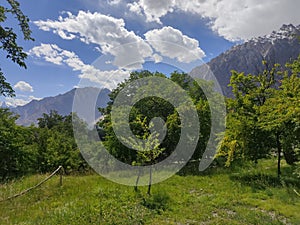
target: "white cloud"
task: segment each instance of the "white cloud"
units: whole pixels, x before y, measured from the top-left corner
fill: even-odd
[[[176,59],[180,62],[189,63],[196,60],[201,59],[205,56],[205,54],[202,49],[199,48],[199,42],[195,39],[193,39],[187,36],[182,34],[182,32],[178,30],[171,27],[164,27],[161,29],[155,29],[147,32],[145,35],[147,42],[149,42],[153,48],[164,56],[168,57],[172,59]]]
[[[190,38],[179,31],[171,27],[166,27],[160,30],[154,30],[148,31],[145,35],[146,39],[136,35],[133,31],[128,31],[125,27],[125,23],[123,19],[118,19],[98,13],[94,13],[79,11],[77,15],[74,15],[69,12],[65,13],[67,17],[60,16],[57,21],[48,20],[46,21],[36,21],[35,23],[41,29],[47,31],[52,31],[64,39],[68,40],[76,38],[86,43],[93,43],[99,46],[98,50],[105,55],[112,55],[112,64],[121,70],[127,70],[142,69],[142,66],[146,59],[154,59],[156,63],[162,61],[163,58],[158,53],[173,59],[177,59],[181,62],[187,63],[205,56],[204,52],[199,48],[199,44],[197,40]],[[60,52],[55,45],[42,45],[36,49],[33,47],[32,52],[39,57],[42,52],[46,52],[44,59],[60,66],[63,62],[71,64],[71,68],[82,67],[81,63],[74,62],[74,56],[67,56],[72,59],[65,61],[64,54],[58,53]],[[166,4],[171,6],[175,0],[164,1],[165,5],[160,2],[153,3],[152,1],[142,1],[147,4],[149,8],[154,9],[159,8],[159,10],[154,10],[160,15],[162,15]],[[152,42],[154,40],[160,40],[160,44]],[[169,49],[171,41],[174,45]],[[152,47],[157,51],[154,53]],[[136,3],[132,3],[133,8]],[[121,3],[116,1],[115,4]]]
[[[267,0],[263,1],[259,0],[197,0],[190,1],[174,0],[155,1],[157,0],[138,0],[140,1],[128,5],[130,11],[140,14],[144,14],[148,22],[156,21],[156,22],[160,23],[160,18],[173,11],[176,10],[197,15],[202,18],[209,19],[211,28],[214,31],[219,35],[231,41],[246,40],[256,36],[260,36],[271,33],[273,30],[277,30],[284,24],[292,23],[296,25],[300,24],[300,15],[299,11],[300,5],[300,1],[290,0]],[[166,4],[163,6],[159,4]]]
[[[21,106],[25,105],[31,101],[32,100],[27,99],[15,98],[7,98],[6,97],[5,102],[8,107],[14,107]]]
[[[79,78],[86,79],[94,83],[96,83],[103,87],[111,89],[117,86],[118,83],[123,80],[129,76],[129,71],[121,69],[109,71],[102,71],[96,68],[92,65],[88,65],[83,62],[74,52],[67,51],[62,49],[56,45],[50,44],[42,44],[39,46],[37,46],[31,49],[29,52],[30,55],[42,58],[47,61],[56,64],[56,60],[53,58],[58,57],[59,65],[66,65],[74,71],[79,71],[80,73]]]
[[[33,92],[33,87],[28,83],[24,81],[20,81],[14,85],[14,89],[17,90],[24,92]]]
[[[127,7],[129,7],[129,10],[138,14],[144,13],[146,17],[146,21],[149,22],[156,22],[161,24],[160,17],[164,16],[168,13],[173,11],[173,9],[175,2],[174,0],[158,0],[160,1],[154,0],[141,0],[138,2],[129,3],[128,2]]]
[[[9,107],[13,107],[22,106],[27,104],[33,100],[41,100],[41,98],[38,98],[34,96],[30,95],[31,96],[23,95],[20,94],[13,98],[9,98],[9,97],[4,98],[4,103]],[[0,105],[1,107],[1,103]]]
[[[28,97],[30,101],[33,100],[37,100],[38,101],[42,99],[43,98],[39,98],[31,95]]]
[[[107,0],[107,3],[112,6],[119,5],[121,2],[121,0]]]
[[[155,63],[158,63],[163,61],[163,57],[157,54],[155,54],[151,57],[153,58]]]
[[[140,3],[134,2],[132,3],[128,3],[127,6],[131,12],[133,12],[137,14],[142,15],[142,7],[138,4]]]
[[[58,50],[60,50],[58,46],[54,44],[41,44],[41,46],[39,46],[32,48],[29,52],[30,55],[34,55],[38,57],[42,57],[44,56],[45,61],[50,62],[57,65],[62,65],[62,63],[63,59],[61,55],[59,55]]]
[[[69,40],[77,38],[83,42],[88,44],[91,43],[98,44],[103,54],[110,54],[115,57],[114,64],[120,68],[139,69],[141,68],[145,58],[152,56],[152,49],[142,38],[138,36],[132,31],[128,31],[125,27],[125,23],[123,19],[118,19],[98,13],[79,11],[77,15],[70,14],[69,12],[65,18],[60,16],[57,21],[50,20],[44,21],[35,21],[34,23],[41,29],[45,31],[49,31],[51,30],[62,38]],[[61,59],[55,57],[55,61],[51,56],[47,61],[53,60],[53,63],[60,64]],[[133,68],[132,62],[136,63]]]

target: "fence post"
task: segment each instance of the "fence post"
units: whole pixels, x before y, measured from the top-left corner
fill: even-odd
[[[60,188],[63,184],[63,179],[64,169],[61,165],[60,167]]]

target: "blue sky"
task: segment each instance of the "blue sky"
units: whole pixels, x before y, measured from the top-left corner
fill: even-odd
[[[7,79],[14,87],[17,96],[12,99],[0,98],[0,102],[4,101],[9,105],[13,106],[26,104],[33,99],[38,99],[66,92],[75,87],[89,85],[111,88],[127,77],[130,71],[138,69],[148,69],[168,73],[176,69],[181,69],[187,72],[194,67],[215,57],[227,50],[232,46],[254,37],[265,35],[277,30],[284,24],[292,23],[296,25],[300,24],[300,1],[292,0],[267,0],[263,1],[253,0],[193,0],[189,1],[171,0],[122,0],[24,0],[20,0],[21,8],[31,21],[30,26],[33,32],[34,42],[25,42],[20,37],[19,42],[28,54],[27,71],[5,59],[5,54],[0,53],[1,65]],[[5,25],[12,26],[15,21],[10,17]]]

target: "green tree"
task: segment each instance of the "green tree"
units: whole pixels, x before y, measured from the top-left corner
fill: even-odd
[[[201,126],[200,127],[199,141],[195,152],[191,159],[200,161],[199,160],[202,156],[206,148],[207,143],[210,136],[211,124],[211,116],[210,107],[203,91],[197,83],[202,82],[201,88],[202,87],[206,88],[205,93],[215,93],[213,90],[213,83],[201,80],[196,81],[186,74],[184,73],[173,72],[169,78],[159,72],[153,73],[146,71],[142,71],[140,72],[133,72],[129,79],[119,84],[116,89],[113,90],[110,96],[110,102],[107,107],[99,110],[104,115],[104,119],[99,122],[99,125],[105,133],[104,144],[110,153],[119,160],[130,165],[135,162],[139,161],[139,156],[136,152],[122,144],[114,132],[110,114],[112,106],[116,97],[119,93],[125,87],[135,93],[136,89],[135,85],[131,85],[132,82],[140,78],[154,76],[167,79],[179,85],[191,98],[197,111]],[[163,119],[165,122],[167,132],[165,137],[159,148],[165,149],[157,158],[158,161],[162,160],[169,156],[176,148],[181,136],[181,128],[182,126],[179,114],[176,109],[171,103],[164,99],[153,96],[149,96],[139,101],[130,109],[129,122],[130,127],[133,134],[142,138],[145,132],[139,120],[146,121],[146,124],[150,124],[151,120],[158,117]],[[167,91],[173,99],[175,97],[182,102],[186,102],[181,93],[178,94],[174,93],[174,89],[168,91],[164,85],[156,88]],[[186,105],[182,105],[182,111],[187,111],[191,110],[191,107]],[[144,88],[140,90],[144,95],[148,91],[150,94],[152,90],[147,90]],[[124,121],[123,121],[116,125],[119,127],[125,126]],[[120,113],[125,106],[125,104],[120,107]],[[217,94],[212,98],[217,97]]]
[[[299,58],[291,64],[287,64],[283,71],[279,65],[275,65],[271,68],[264,62],[266,69],[263,73],[256,76],[250,74],[245,76],[243,73],[232,72],[231,83],[235,99],[228,99],[227,105],[228,109],[227,124],[227,128],[225,138],[219,148],[218,156],[222,156],[226,158],[226,165],[229,166],[232,161],[237,158],[248,159],[255,161],[265,157],[276,149],[278,170],[277,171],[279,177],[281,173],[280,165],[282,153],[288,164],[292,164],[298,160],[299,139],[300,133],[299,126],[300,110],[299,93],[300,89],[299,74],[300,68]]]
[[[111,106],[119,93],[125,86],[134,94],[136,87],[130,83],[140,78],[144,78],[152,76],[163,77],[166,76],[160,73],[152,73],[148,71],[142,71],[140,72],[132,72],[129,78],[120,84],[111,92],[110,97],[110,101],[107,107],[99,109],[104,116],[104,120],[100,121],[99,126],[103,128],[106,134],[104,144],[111,154],[118,159],[123,162],[131,165],[132,163],[137,161],[137,152],[123,145],[115,134],[113,129],[113,125],[111,119]],[[163,100],[155,97],[148,97],[138,102],[134,106],[131,111],[129,121],[130,127],[133,133],[137,136],[143,136],[144,131],[137,119],[140,116],[142,120],[146,118],[148,125],[153,117],[162,117],[166,121],[169,114],[173,113],[174,109],[170,104]],[[118,126],[122,126],[125,124],[118,124]]]
[[[9,109],[4,109],[0,108],[0,180],[4,180],[5,178],[15,177],[23,173],[22,169],[21,169],[24,165],[22,160],[25,155],[23,154],[21,145],[23,141],[23,136],[19,131],[18,127],[15,123],[18,117],[12,113],[7,110]]]
[[[138,139],[146,140],[145,144],[143,145],[139,145],[135,140],[130,138],[128,139],[123,138],[123,141],[133,147],[137,152],[137,158],[135,162],[133,162],[133,165],[142,166],[150,166],[150,168],[149,175],[150,175],[148,188],[148,192],[149,196],[151,194],[152,176],[152,164],[155,164],[158,158],[165,150],[165,149],[161,147],[161,143],[159,141],[159,134],[156,132],[150,132],[150,130],[155,126],[152,122],[149,126],[147,120],[146,116],[143,120],[139,115],[136,122],[143,130],[143,134],[136,137],[140,138]],[[139,180],[141,174],[139,172],[136,182],[135,190],[137,191],[138,184]]]
[[[227,99],[227,106],[228,110],[227,117],[227,127],[224,140],[223,141],[219,148],[218,155],[226,158],[226,166],[229,166],[234,159],[239,158],[253,161],[257,164],[258,159],[264,158],[269,154],[270,150],[273,146],[274,140],[272,134],[268,131],[261,128],[259,121],[260,113],[260,109],[272,95],[274,90],[278,85],[276,78],[279,74],[279,65],[275,65],[271,68],[268,68],[267,62],[263,62],[266,68],[261,74],[256,75],[240,73],[232,71],[230,86],[232,87],[234,98],[232,99]]]
[[[0,48],[6,52],[6,58],[10,59],[15,63],[16,63],[21,67],[26,68],[25,59],[27,58],[27,54],[24,52],[22,47],[18,45],[17,40],[17,35],[13,28],[4,26],[7,19],[8,14],[9,14],[16,18],[19,26],[23,35],[24,40],[35,40],[31,36],[31,31],[28,24],[29,22],[28,16],[27,18],[20,9],[20,4],[15,0],[7,0],[9,7],[5,7],[0,5],[0,41],[1,43]],[[14,97],[14,92],[10,84],[6,80],[6,79],[0,67],[0,95]]]
[[[60,165],[64,167],[67,172],[76,171],[80,169],[87,169],[87,166],[77,146],[74,138],[72,122],[72,114],[65,116],[60,115],[56,111],[52,111],[48,114],[43,114],[43,117],[38,119],[39,128],[37,133],[35,142],[38,143],[38,170],[42,172],[49,172],[54,170]]]
[[[293,164],[300,159],[298,159],[297,149],[299,149],[300,145],[300,106],[300,57],[292,63],[285,66],[289,69],[285,71],[284,76],[278,89],[274,89],[272,95],[260,109],[260,122],[262,129],[271,132],[275,137],[278,156],[278,177],[281,173],[280,167],[281,155],[282,152],[288,164]]]

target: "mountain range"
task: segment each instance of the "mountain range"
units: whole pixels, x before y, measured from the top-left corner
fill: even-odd
[[[47,97],[41,100],[34,100],[27,104],[23,106],[19,106],[15,108],[11,108],[11,111],[21,116],[19,118],[16,122],[18,124],[26,126],[37,123],[37,119],[42,117],[44,113],[49,114],[51,110],[55,110],[61,115],[67,115],[71,113],[73,106],[73,102],[75,95],[83,101],[88,102],[93,96],[97,95],[98,97],[96,103],[96,107],[105,107],[109,100],[109,96],[110,90],[106,89],[100,89],[91,87],[82,88],[78,89],[75,88],[70,91],[60,95],[52,97]],[[95,116],[94,120],[100,117],[101,115],[95,107]],[[85,121],[91,124],[93,121]]]
[[[283,65],[287,62],[297,58],[300,53],[300,25],[297,26],[291,25],[283,25],[279,31],[275,31],[269,35],[252,39],[242,44],[237,45],[213,59],[205,65],[205,64],[195,68],[190,72],[191,77],[199,75],[205,79],[209,68],[218,81],[222,89],[224,95],[228,97],[232,96],[231,90],[228,86],[231,75],[231,69],[240,72],[255,74],[261,73],[264,69],[262,61],[266,60],[270,66],[276,63]],[[68,115],[72,110],[73,100],[76,93],[81,93],[80,98],[83,101],[88,101],[96,92],[99,93],[99,89],[93,88],[85,88],[84,90],[77,92],[78,89],[73,89],[67,93],[52,97],[48,97],[41,100],[34,100],[24,106],[20,106],[10,109],[21,116],[16,123],[23,125],[28,125],[37,123],[37,119],[42,117],[43,113],[48,113],[52,110],[56,110],[60,115]],[[110,90],[104,88],[99,95],[96,103],[98,107],[105,107],[109,99]],[[96,108],[94,120],[101,116]]]
[[[190,72],[191,76],[201,75],[205,79],[206,73],[212,72],[218,81],[222,89],[224,95],[228,97],[232,96],[231,89],[227,86],[230,82],[231,70],[235,70],[238,72],[243,72],[246,74],[258,74],[264,71],[264,67],[261,61],[265,60],[270,65],[277,63],[281,65],[285,65],[285,63],[297,58],[300,53],[300,25],[297,26],[291,25],[283,25],[279,31],[274,31],[269,35],[252,39],[242,44],[235,46],[212,60],[205,65],[205,64],[195,68]]]

